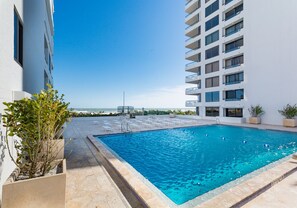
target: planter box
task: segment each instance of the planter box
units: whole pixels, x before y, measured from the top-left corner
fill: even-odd
[[[288,127],[296,127],[297,126],[297,122],[296,119],[283,119],[283,126]]]
[[[18,171],[15,171],[7,180],[3,186],[2,193],[2,208],[13,208],[17,207],[28,208],[45,208],[50,207],[61,208],[65,208],[65,202],[66,180],[66,159],[61,161],[63,167],[62,172],[54,175],[50,175],[26,180],[16,181],[14,179]]]
[[[261,124],[261,118],[259,117],[250,117],[249,119],[249,123],[252,124]]]

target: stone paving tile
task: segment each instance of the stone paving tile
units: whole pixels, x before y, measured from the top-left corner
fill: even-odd
[[[71,142],[65,147],[65,154],[67,161],[67,174],[66,197],[66,208],[73,208],[88,207],[116,208],[122,208],[131,207],[114,183],[108,177],[101,164],[96,159],[89,148],[85,140],[78,129],[75,127],[75,122],[68,125],[64,135],[66,139],[73,138]]]
[[[254,199],[243,206],[243,208],[296,208],[297,206],[297,172],[296,172],[286,178],[282,181],[272,187]]]

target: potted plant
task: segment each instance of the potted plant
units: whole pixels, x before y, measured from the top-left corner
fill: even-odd
[[[2,207],[8,208],[13,207],[22,207],[26,208],[37,207],[65,207],[66,173],[66,164],[65,160],[57,159],[61,149],[60,144],[63,131],[63,125],[70,118],[70,114],[68,110],[69,103],[64,103],[63,96],[59,96],[57,91],[53,89],[50,85],[47,91],[43,91],[39,94],[33,95],[32,100],[27,98],[9,103],[3,103],[6,107],[3,119],[4,126],[7,128],[6,135],[6,144],[10,157],[17,167],[4,184],[2,191]],[[12,149],[11,143],[15,145]]]
[[[263,109],[260,105],[255,105],[257,106],[252,106],[248,109],[251,117],[249,119],[249,123],[252,124],[260,124],[261,122],[261,116],[265,113]]]
[[[296,119],[295,118],[297,115],[297,106],[296,104],[294,105],[287,104],[282,110],[279,110],[279,113],[286,118],[283,119],[283,126],[288,127],[296,127],[297,125]]]

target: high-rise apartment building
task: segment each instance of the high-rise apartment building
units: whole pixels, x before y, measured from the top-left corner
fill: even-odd
[[[31,96],[31,94],[37,93],[46,87],[47,83],[53,84],[52,72],[53,70],[53,39],[54,31],[53,16],[54,4],[53,0],[1,0],[0,3],[0,88],[0,119],[2,115],[4,107],[3,102],[10,102]],[[0,150],[1,154],[0,163],[0,197],[1,195],[2,185],[11,173],[15,167],[11,160],[5,147],[4,139],[1,136],[0,145]],[[0,120],[0,134],[5,135],[5,128],[2,127],[1,118]],[[12,142],[10,145],[13,146]]]
[[[193,86],[186,89],[186,94],[193,97],[186,102],[186,107],[195,107],[197,114],[203,118],[217,118],[221,121],[232,122],[245,122],[245,118],[249,117],[248,108],[252,105],[261,105],[265,111],[262,122],[268,124],[281,124],[282,118],[278,111],[287,104],[297,104],[297,27],[294,27],[297,23],[297,0],[280,1],[276,0],[188,0],[185,7],[186,15],[185,22],[187,26],[185,32],[187,38],[185,46],[188,50],[185,59],[189,61],[185,69],[188,74],[185,82]]]

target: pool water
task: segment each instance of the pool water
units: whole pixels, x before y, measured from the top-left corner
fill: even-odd
[[[153,131],[97,137],[123,159],[131,165],[176,204],[180,205],[186,202],[234,180],[293,153],[296,151],[297,134],[285,132],[217,125],[207,126],[173,129]]]

